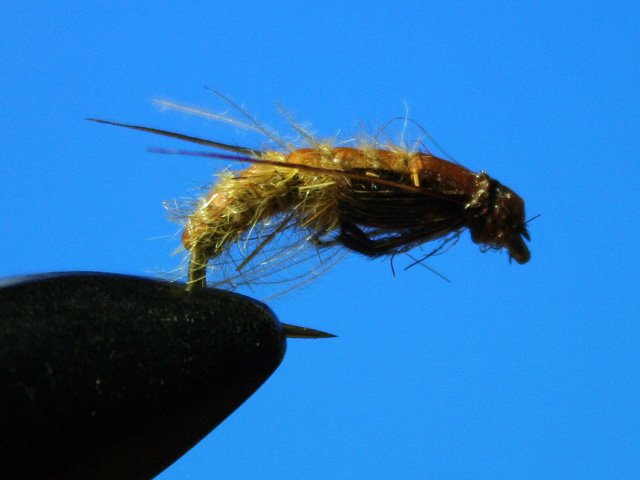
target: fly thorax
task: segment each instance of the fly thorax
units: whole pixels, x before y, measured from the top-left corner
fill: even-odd
[[[493,180],[484,172],[481,172],[475,175],[475,181],[474,190],[471,194],[471,199],[465,205],[465,210],[471,212],[475,212],[476,215],[485,211],[489,203],[492,185]]]

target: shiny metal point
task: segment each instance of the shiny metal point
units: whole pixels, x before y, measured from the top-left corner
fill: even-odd
[[[289,338],[306,338],[310,339],[321,338],[335,338],[336,335],[318,330],[287,324],[282,324],[282,332],[284,337]]]

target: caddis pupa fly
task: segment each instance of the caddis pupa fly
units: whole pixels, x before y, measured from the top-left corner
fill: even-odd
[[[148,127],[94,119],[90,120],[165,136],[213,148],[213,152],[197,152],[181,150],[160,150],[160,152],[202,156],[251,164],[244,171],[224,171],[210,190],[194,204],[191,211],[184,217],[183,246],[189,252],[188,289],[204,288],[207,283],[207,267],[229,262],[224,257],[234,249],[232,273],[227,272],[227,285],[258,280],[249,273],[257,261],[261,267],[256,270],[285,271],[294,252],[304,250],[318,253],[340,247],[371,257],[394,256],[436,239],[441,242],[432,252],[457,239],[465,229],[469,229],[473,241],[485,249],[496,250],[505,249],[516,262],[523,264],[529,261],[530,253],[524,241],[529,239],[523,199],[512,190],[484,172],[474,172],[457,163],[435,156],[418,142],[411,148],[375,137],[364,136],[352,142],[342,143],[320,141],[303,126],[289,121],[304,144],[295,146],[282,140],[238,105],[225,98],[247,121],[167,102],[158,102],[164,106],[253,129],[263,133],[277,148],[257,149],[233,145]],[[325,259],[325,267],[332,262]]]

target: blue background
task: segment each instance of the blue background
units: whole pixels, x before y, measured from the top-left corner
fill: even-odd
[[[286,360],[269,381],[228,420],[158,478],[163,480],[223,478],[640,479],[640,339],[638,317],[639,78],[640,12],[637,2],[318,2],[142,2],[4,2],[0,11],[1,101],[0,220],[0,275],[64,270],[94,270],[156,276],[178,267],[179,227],[168,222],[160,201],[195,195],[226,163],[207,159],[152,155],[147,146],[180,147],[179,142],[85,122],[89,115],[162,127],[232,143],[253,143],[244,131],[156,108],[149,103],[158,96],[215,110],[225,108],[204,86],[225,92],[267,123],[278,126],[281,121],[273,106],[278,100],[321,135],[357,132],[360,119],[374,127],[408,110],[459,162],[475,170],[485,170],[526,198],[528,215],[543,214],[530,225],[532,260],[526,265],[509,264],[505,253],[481,253],[466,234],[454,249],[428,263],[453,281],[450,285],[421,267],[392,275],[387,260],[371,261],[353,254],[314,284],[270,303],[282,321],[334,331],[340,338],[326,341],[290,341]]]

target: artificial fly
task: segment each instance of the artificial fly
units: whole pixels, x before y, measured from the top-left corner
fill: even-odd
[[[394,256],[430,241],[441,239],[445,244],[457,239],[464,229],[468,229],[474,242],[493,250],[506,249],[510,257],[522,265],[530,260],[530,253],[524,241],[529,239],[523,199],[510,189],[483,172],[475,173],[461,165],[438,157],[423,149],[410,149],[405,146],[372,139],[348,146],[336,146],[332,143],[320,142],[302,126],[290,122],[306,143],[305,148],[296,148],[287,144],[234,103],[223,97],[251,121],[249,126],[228,117],[167,102],[159,102],[166,106],[258,130],[280,146],[279,150],[246,148],[158,129],[96,119],[92,121],[143,131],[213,148],[219,152],[200,152],[154,149],[160,153],[194,155],[250,163],[243,171],[222,173],[210,191],[199,200],[185,220],[182,244],[189,253],[188,289],[206,288],[207,266],[236,246],[242,251],[242,257],[233,264],[238,277],[261,253],[263,267],[274,262],[280,270],[287,270],[286,262],[278,262],[269,245],[285,242],[284,250],[297,251],[303,246],[312,246],[316,252],[341,246],[369,257]]]

